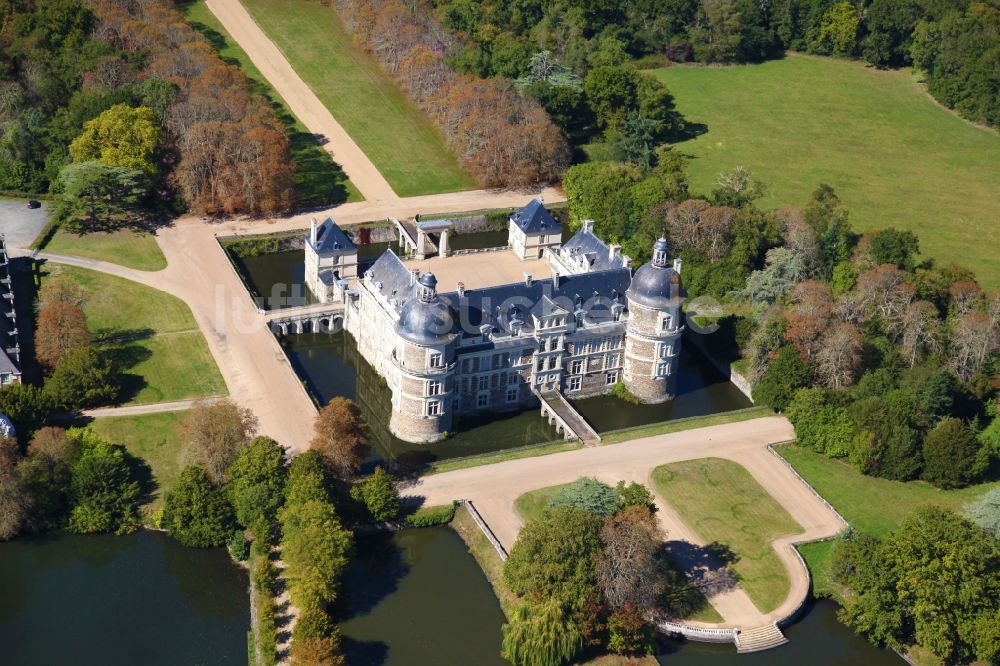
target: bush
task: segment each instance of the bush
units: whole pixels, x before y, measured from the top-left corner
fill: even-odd
[[[265,557],[270,553],[272,546],[272,523],[265,517],[261,514],[249,527],[252,537],[252,544],[253,552],[259,556]]]
[[[611,395],[625,402],[632,404],[641,404],[641,400],[630,391],[623,382],[619,381],[613,385],[610,391]]]
[[[403,522],[406,527],[422,528],[446,524],[451,522],[456,511],[457,503],[453,503],[449,505],[422,508],[404,518]]]
[[[551,501],[551,506],[558,506],[569,505],[578,507],[598,516],[608,516],[620,510],[620,500],[619,493],[613,488],[591,477],[581,477],[561,490]]]
[[[621,509],[633,506],[639,506],[644,507],[655,513],[657,509],[654,496],[645,486],[637,482],[632,482],[626,485],[624,481],[619,481],[615,488],[615,490],[619,497],[619,504]]]
[[[261,661],[265,666],[273,666],[277,661],[277,634],[275,612],[273,600],[270,595],[259,595],[258,600],[258,620],[259,646]]]
[[[255,590],[262,595],[272,596],[274,594],[278,576],[277,570],[273,562],[268,558],[259,558],[255,564],[252,575],[252,580]]]
[[[238,561],[245,561],[249,558],[250,552],[250,545],[245,536],[243,530],[235,530],[227,541],[227,548],[232,558]]]
[[[655,638],[652,628],[643,616],[643,612],[636,605],[629,603],[618,609],[611,614],[608,621],[608,649],[612,652],[617,654],[636,655],[641,654],[652,655],[655,651]]]
[[[783,346],[777,356],[769,365],[765,373],[753,388],[753,399],[755,403],[762,403],[776,410],[782,411],[788,407],[797,389],[807,386],[810,380],[810,372],[808,367],[801,359],[797,350],[792,346]]]
[[[207,472],[202,467],[189,466],[182,471],[177,486],[167,495],[164,510],[163,522],[164,528],[182,544],[192,547],[210,547],[222,545],[231,536],[235,521],[232,508],[222,490],[213,484]]]
[[[400,499],[398,491],[391,477],[380,466],[375,469],[373,474],[351,489],[351,495],[355,499],[363,502],[374,520],[378,522],[390,521],[398,516],[400,509]]]

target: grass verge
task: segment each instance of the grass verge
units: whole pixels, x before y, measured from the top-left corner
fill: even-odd
[[[678,419],[651,425],[612,431],[602,435],[602,445],[619,443],[625,441],[705,427],[743,421],[773,415],[773,409],[761,406],[757,406],[713,415]]]
[[[150,287],[107,274],[71,266],[47,264],[44,270],[50,275],[62,275],[81,286],[86,299],[83,308],[90,328],[98,344],[112,355],[124,370],[122,404],[144,404],[226,394],[226,385],[188,306],[180,299]]]
[[[705,542],[722,544],[730,550],[735,560],[730,566],[738,574],[741,586],[760,611],[767,613],[777,607],[785,598],[789,589],[788,574],[771,545],[773,539],[803,531],[802,527],[764,490],[741,465],[718,458],[705,458],[660,466],[653,470],[652,479],[656,492],[676,509],[683,519]]]
[[[183,440],[178,427],[187,412],[182,411],[120,417],[105,417],[96,419],[88,426],[107,440],[124,446],[132,455],[142,459],[149,465],[152,476],[153,494],[150,505],[153,510],[162,506],[165,496],[175,485],[183,468],[182,451]]]
[[[693,192],[710,193],[720,171],[743,165],[768,187],[762,205],[803,204],[819,183],[832,184],[849,209],[856,230],[893,226],[918,232],[924,254],[946,263],[954,260],[975,270],[986,288],[1000,287],[1000,262],[994,249],[1000,242],[1000,202],[995,193],[1000,177],[1000,135],[972,125],[934,103],[909,70],[880,71],[853,61],[793,55],[757,65],[722,67],[673,67],[654,71],[675,96],[678,110],[703,133],[677,146],[692,157],[689,172]]]
[[[461,169],[456,159],[445,146],[443,137],[427,117],[410,102],[378,64],[357,46],[329,5],[303,0],[243,0],[243,4],[261,28],[282,52],[296,72],[343,127],[401,197],[472,189],[475,185],[473,179]]]
[[[961,512],[965,505],[977,499],[990,489],[1000,486],[1000,481],[956,490],[942,490],[924,482],[902,482],[863,475],[845,462],[828,458],[809,449],[792,444],[774,447],[815,490],[831,503],[856,530],[881,537],[895,529],[918,506],[930,504]],[[799,549],[810,568],[815,595],[839,598],[842,590],[830,577],[830,558],[833,548],[833,542],[802,545]]]
[[[190,25],[205,36],[222,59],[228,63],[238,66],[250,80],[252,90],[266,99],[284,124],[289,138],[291,156],[296,163],[294,185],[297,206],[302,207],[328,206],[363,199],[360,193],[315,137],[298,119],[241,47],[231,37],[203,0],[189,1],[179,4],[179,8]]]
[[[484,465],[488,465],[506,461],[540,456],[574,450],[582,448],[583,444],[576,440],[571,441],[559,441],[466,457],[449,459],[433,462],[420,474],[424,476]]]
[[[95,232],[84,234],[78,234],[68,231],[58,226],[39,250],[46,252],[76,256],[118,264],[130,268],[147,271],[163,270],[167,264],[166,259],[159,247],[153,234],[148,232],[125,229],[109,232]]]
[[[503,562],[496,550],[474,521],[471,515],[464,506],[459,506],[450,525],[463,540],[489,581],[505,615],[508,617],[520,601],[519,597],[506,588],[503,582]]]

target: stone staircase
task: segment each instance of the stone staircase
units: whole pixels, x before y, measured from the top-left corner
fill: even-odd
[[[785,644],[788,640],[774,622],[773,623],[741,631],[736,637],[737,653],[747,653],[765,650]]]

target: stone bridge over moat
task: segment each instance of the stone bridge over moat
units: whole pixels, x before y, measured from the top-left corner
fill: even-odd
[[[310,333],[337,333],[344,329],[344,305],[340,303],[333,304],[318,304],[278,310],[267,315],[265,320],[269,328],[274,332],[284,335]]]

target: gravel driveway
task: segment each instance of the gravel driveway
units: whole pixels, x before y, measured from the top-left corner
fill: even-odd
[[[22,249],[27,248],[35,239],[48,221],[49,215],[47,210],[48,202],[42,202],[42,208],[32,210],[27,208],[25,200],[0,200],[0,233],[5,234],[7,247],[11,249],[17,248]]]

